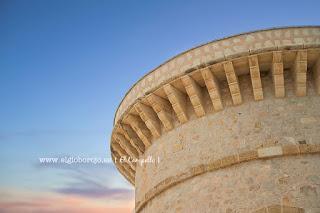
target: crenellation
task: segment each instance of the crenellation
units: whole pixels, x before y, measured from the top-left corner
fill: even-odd
[[[117,157],[118,155],[118,159],[122,158],[119,156],[122,156],[128,158],[129,156],[127,152],[126,154],[126,152],[119,144],[115,143],[113,143],[112,147],[115,151]],[[136,167],[135,163],[129,162],[128,161],[128,165],[129,165],[133,172],[134,173],[135,173]],[[127,169],[129,172],[128,168]]]
[[[114,135],[115,139],[121,147],[123,150],[131,156],[135,157],[133,158],[138,158],[139,156],[139,154],[137,150],[131,145],[130,141],[126,139],[124,135],[118,133]]]
[[[184,85],[191,102],[191,103],[193,106],[195,113],[198,117],[201,117],[205,115],[205,107],[203,93],[201,86],[198,85],[198,83],[196,83],[194,79],[187,75],[186,75],[182,77],[183,86]]]
[[[121,163],[120,161],[122,156],[118,153],[116,152],[115,151],[114,156],[117,160],[116,165],[120,167],[120,165],[122,169],[123,167],[122,171],[127,174],[127,178],[128,176],[130,181],[131,180],[134,184],[135,174],[135,169],[131,168],[133,167],[133,164],[127,163]]]
[[[312,69],[313,75],[313,77],[314,87],[318,95],[320,95],[320,57],[319,57]]]
[[[140,139],[141,139],[144,144],[144,147],[147,148],[151,145],[151,134],[149,130],[148,130],[146,126],[137,116],[130,114],[129,114],[126,119],[128,123],[136,133]]]
[[[217,79],[211,71],[210,68],[206,68],[201,71],[207,89],[213,105],[213,107],[215,111],[219,111],[223,109],[223,106],[220,91],[219,84]]]
[[[260,71],[259,66],[258,57],[259,56],[256,55],[248,57],[249,61],[250,77],[251,75],[252,88],[254,96],[254,98],[256,101],[264,99],[263,98],[263,90],[260,75]]]
[[[131,126],[126,124],[123,124],[121,125],[125,133],[126,134],[127,134],[130,139],[130,143],[131,142],[133,146],[135,146],[138,152],[139,152],[139,156],[144,153],[145,149],[145,147],[143,143],[136,133],[134,131]]]
[[[157,113],[158,117],[162,123],[163,127],[164,125],[165,130],[169,131],[169,130],[173,129],[173,119],[171,115],[172,115],[172,109],[171,105],[169,101],[158,96],[152,93],[147,97],[147,98],[150,104],[153,108],[156,113]]]
[[[284,76],[284,72],[282,56],[282,51],[274,51],[273,54],[272,66],[271,70],[273,78],[274,88],[275,97],[279,98],[283,98],[285,95]]]
[[[240,90],[238,78],[235,72],[233,65],[231,61],[227,61],[229,62],[224,63],[224,68],[230,91],[234,105],[238,105],[242,103],[242,98]]]
[[[135,108],[136,110],[139,114],[141,118],[145,123],[148,128],[151,132],[154,137],[160,137],[161,133],[161,129],[160,122],[155,112],[151,107],[139,102],[135,104]]]
[[[169,84],[168,84],[164,86],[164,88],[165,92],[169,100],[172,105],[172,107],[176,114],[178,119],[181,123],[184,123],[188,121],[187,108],[186,95],[171,85]]]
[[[292,69],[291,71],[293,75],[295,91],[296,96],[306,96],[307,90],[306,81],[307,83],[307,50],[301,50],[297,51],[296,57],[292,67]]]

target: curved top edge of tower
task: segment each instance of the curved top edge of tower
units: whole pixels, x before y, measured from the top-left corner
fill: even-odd
[[[161,68],[165,66],[182,56],[184,56],[191,52],[203,47],[207,45],[209,45],[220,42],[226,41],[230,39],[235,39],[238,37],[246,36],[265,32],[280,31],[292,29],[309,29],[307,28],[319,30],[319,36],[320,34],[320,25],[304,25],[302,26],[293,26],[275,27],[257,30],[236,34],[218,39],[207,42],[196,46],[180,53],[172,57],[161,64],[155,68],[148,72],[134,83],[124,96],[118,106],[114,117],[113,124],[114,126],[121,116],[124,113],[125,109],[120,112],[120,108],[124,105],[124,103],[135,87],[145,79],[152,74],[156,72]],[[243,51],[242,50],[242,54],[250,53],[250,49],[248,49]],[[161,82],[157,81],[159,85],[157,85],[152,88],[157,88],[161,83]],[[200,66],[195,66],[192,68],[199,68],[199,67],[204,64],[200,64]],[[228,60],[228,56],[227,58],[225,54],[224,56],[224,60]],[[140,98],[139,96],[136,96],[134,100],[136,100]],[[144,95],[149,92],[143,92],[143,96]],[[187,71],[183,71],[180,73],[184,73]],[[239,53],[237,53],[237,56],[239,56]],[[170,72],[170,69],[168,69],[168,72]],[[171,77],[167,79],[167,80],[171,78]],[[129,107],[129,103],[127,107]]]

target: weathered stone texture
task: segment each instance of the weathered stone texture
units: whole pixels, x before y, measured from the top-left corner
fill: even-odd
[[[299,207],[310,213],[318,213],[320,210],[320,174],[319,155],[310,155],[301,157],[291,157],[275,158],[270,160],[260,161],[252,161],[201,175],[195,177],[166,190],[148,203],[140,212],[181,212],[186,213],[190,212],[212,213],[210,212],[224,213],[228,212],[247,213],[269,206],[268,212],[272,212],[281,213],[286,212],[290,213],[299,212],[298,210],[291,207]],[[278,205],[283,205],[288,206],[284,211],[280,211]],[[262,210],[256,212],[265,212]]]
[[[148,165],[137,168],[136,191],[136,201],[143,201],[146,193],[163,180],[167,178],[178,174],[191,167],[222,159],[234,154],[240,153],[239,160],[247,159],[249,161],[258,158],[258,153],[250,150],[258,149],[263,150],[265,155],[295,155],[301,153],[308,153],[308,144],[320,144],[320,99],[310,85],[308,97],[295,97],[293,87],[287,87],[288,97],[283,99],[274,99],[271,76],[263,77],[265,98],[260,102],[246,102],[239,106],[227,108],[222,111],[191,121],[162,136],[146,151],[144,155],[159,156],[162,161],[158,166]],[[198,177],[199,181],[195,183],[188,181],[181,183],[184,187],[177,185],[163,195],[159,195],[150,201],[142,212],[153,212],[152,209],[163,209],[163,212],[167,212],[170,205],[179,209],[177,204],[173,200],[177,199],[175,195],[183,196],[192,192],[187,191],[191,187],[198,188],[197,184],[206,181],[208,185],[202,189],[210,187],[227,191],[234,191],[235,195],[241,197],[245,191],[241,191],[242,186],[229,183],[230,187],[225,188],[223,183],[229,180],[214,181],[213,178],[221,171],[213,171],[211,175],[205,174]],[[193,197],[202,197],[193,204],[199,203],[199,212],[223,212],[228,206],[219,201],[219,211],[210,211],[218,200],[210,195],[194,194]],[[249,173],[261,168],[266,168],[266,161],[259,162],[238,165],[229,169],[227,167],[223,173],[227,176],[241,177],[241,169],[237,172],[233,172],[234,168],[245,168]],[[320,176],[320,159],[316,160],[318,156],[313,156],[314,162],[307,162],[306,166],[312,165],[315,169],[313,173],[309,174],[302,172],[300,176]],[[289,164],[294,158],[285,157],[269,161],[283,165]],[[240,204],[237,212],[246,212],[250,209],[262,207],[257,204],[251,207]],[[300,156],[296,167],[292,167],[293,171],[303,170],[304,156]],[[270,204],[279,204],[283,195],[270,198]],[[274,193],[271,185],[267,194],[255,194],[260,199],[266,199],[267,195]],[[228,199],[228,203],[232,203],[230,199],[217,192],[213,193],[221,199]],[[283,146],[282,151],[271,147],[275,145]],[[186,207],[180,206],[186,213],[191,206]],[[296,186],[289,184],[286,190],[290,190]],[[204,200],[207,196],[211,196],[212,201]],[[294,199],[307,199],[300,195]],[[226,159],[226,164],[231,163],[232,159]],[[297,146],[305,144],[301,151]],[[253,95],[248,91],[244,96]],[[236,208],[239,203],[235,203],[232,209]],[[320,204],[320,197],[315,198]],[[155,203],[165,206],[160,208]],[[252,185],[252,189],[259,185]],[[248,75],[247,81],[251,81]],[[276,174],[275,168],[272,173]],[[259,179],[262,184],[264,180]],[[184,203],[185,199],[179,202]],[[215,164],[210,166],[214,168]],[[246,201],[247,205],[251,204]]]
[[[271,213],[320,213],[320,71],[320,27],[294,27],[259,31],[235,36],[212,42],[185,52],[167,62],[145,76],[130,90],[120,105],[115,118],[115,127],[112,132],[111,151],[113,157],[129,156],[140,158],[151,156],[162,161],[152,164],[126,163],[116,165],[119,170],[136,188],[136,212],[151,213],[166,212]]]

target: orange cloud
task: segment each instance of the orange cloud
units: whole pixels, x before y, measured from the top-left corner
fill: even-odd
[[[116,201],[96,199],[90,199],[81,197],[64,195],[59,195],[42,192],[31,193],[15,191],[17,193],[5,193],[9,195],[4,201],[3,196],[1,196],[0,207],[1,212],[8,213],[30,212],[37,213],[61,213],[65,212],[76,213],[88,213],[86,212],[95,213],[129,213],[133,211],[134,207],[134,200],[126,201]]]

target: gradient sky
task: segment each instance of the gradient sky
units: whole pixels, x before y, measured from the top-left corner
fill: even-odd
[[[0,212],[116,212],[131,212],[134,206],[134,190],[118,173],[112,164],[94,165],[40,165],[39,157],[77,156],[86,157],[110,157],[109,148],[109,140],[115,111],[126,91],[143,75],[173,56],[194,46],[219,38],[243,32],[272,27],[298,25],[320,25],[320,1],[291,1],[197,1],[179,0],[175,1],[161,0],[134,0],[130,1],[114,0],[18,0],[0,0],[0,169]]]

